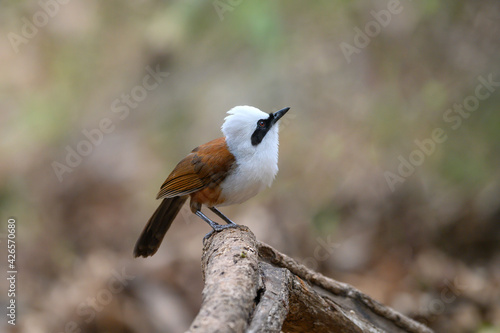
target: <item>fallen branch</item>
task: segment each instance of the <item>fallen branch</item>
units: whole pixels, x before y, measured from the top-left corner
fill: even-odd
[[[216,233],[208,239],[204,247],[202,259],[202,267],[205,284],[203,292],[203,304],[188,332],[354,332],[393,332],[432,333],[429,328],[383,305],[349,285],[326,277],[300,264],[266,244],[256,241],[255,236],[246,226]]]

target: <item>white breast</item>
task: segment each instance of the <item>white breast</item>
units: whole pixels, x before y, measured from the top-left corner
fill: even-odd
[[[225,200],[224,205],[228,205],[241,203],[251,198],[267,187],[271,185],[278,171],[278,144],[277,133],[270,133],[271,137],[260,145],[252,150],[244,153],[240,150],[233,151],[236,160],[235,166],[227,177],[221,184],[222,190],[221,194]]]
[[[245,106],[240,106],[230,110],[222,127],[222,131],[225,137],[228,148],[235,158],[235,166],[230,170],[229,174],[220,185],[222,189],[221,194],[225,201],[223,205],[229,205],[243,202],[254,196],[266,187],[271,185],[275,176],[278,171],[278,153],[279,131],[278,124],[275,124],[267,133],[261,142],[254,146],[251,142],[251,137],[256,128],[258,119],[266,119],[269,115],[253,107]]]
[[[241,203],[253,197],[271,183],[274,176],[269,172],[264,172],[260,175],[256,175],[254,171],[241,165],[236,167],[232,173],[221,183],[222,189],[221,196],[226,199],[223,205],[228,205]]]

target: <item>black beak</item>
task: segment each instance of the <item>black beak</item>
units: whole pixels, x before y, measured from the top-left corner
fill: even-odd
[[[280,118],[282,118],[287,112],[290,108],[291,107],[286,107],[272,114],[273,118],[272,123],[274,124],[278,122]]]

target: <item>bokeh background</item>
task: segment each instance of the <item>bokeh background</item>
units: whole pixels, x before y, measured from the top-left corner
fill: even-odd
[[[40,1],[3,1],[0,7],[0,187],[2,267],[6,264],[6,220],[13,215],[17,222],[17,326],[11,327],[2,315],[0,330],[15,332],[183,332],[200,309],[202,284],[200,261],[203,236],[210,228],[183,209],[154,258],[132,259],[133,245],[158,202],[154,200],[157,190],[175,164],[197,145],[218,137],[226,111],[235,105],[250,104],[268,112],[291,106],[280,127],[280,172],[272,187],[241,206],[222,208],[235,222],[249,226],[259,239],[334,279],[351,284],[380,301],[442,332],[500,332],[500,4],[497,0],[265,1],[158,1],[66,1],[44,0]],[[442,129],[441,142],[429,143],[435,129]],[[2,286],[1,307],[7,306],[7,290]],[[424,153],[414,140],[427,143]],[[75,157],[71,150],[84,152],[85,156]],[[456,112],[465,102],[469,111]]]

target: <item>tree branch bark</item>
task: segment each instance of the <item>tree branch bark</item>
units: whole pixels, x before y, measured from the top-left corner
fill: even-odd
[[[326,277],[300,264],[266,244],[256,241],[255,236],[247,227],[227,229],[210,237],[204,245],[202,260],[202,269],[205,283],[202,306],[188,332],[320,332],[393,332],[432,333],[429,328],[383,305],[349,285]]]

